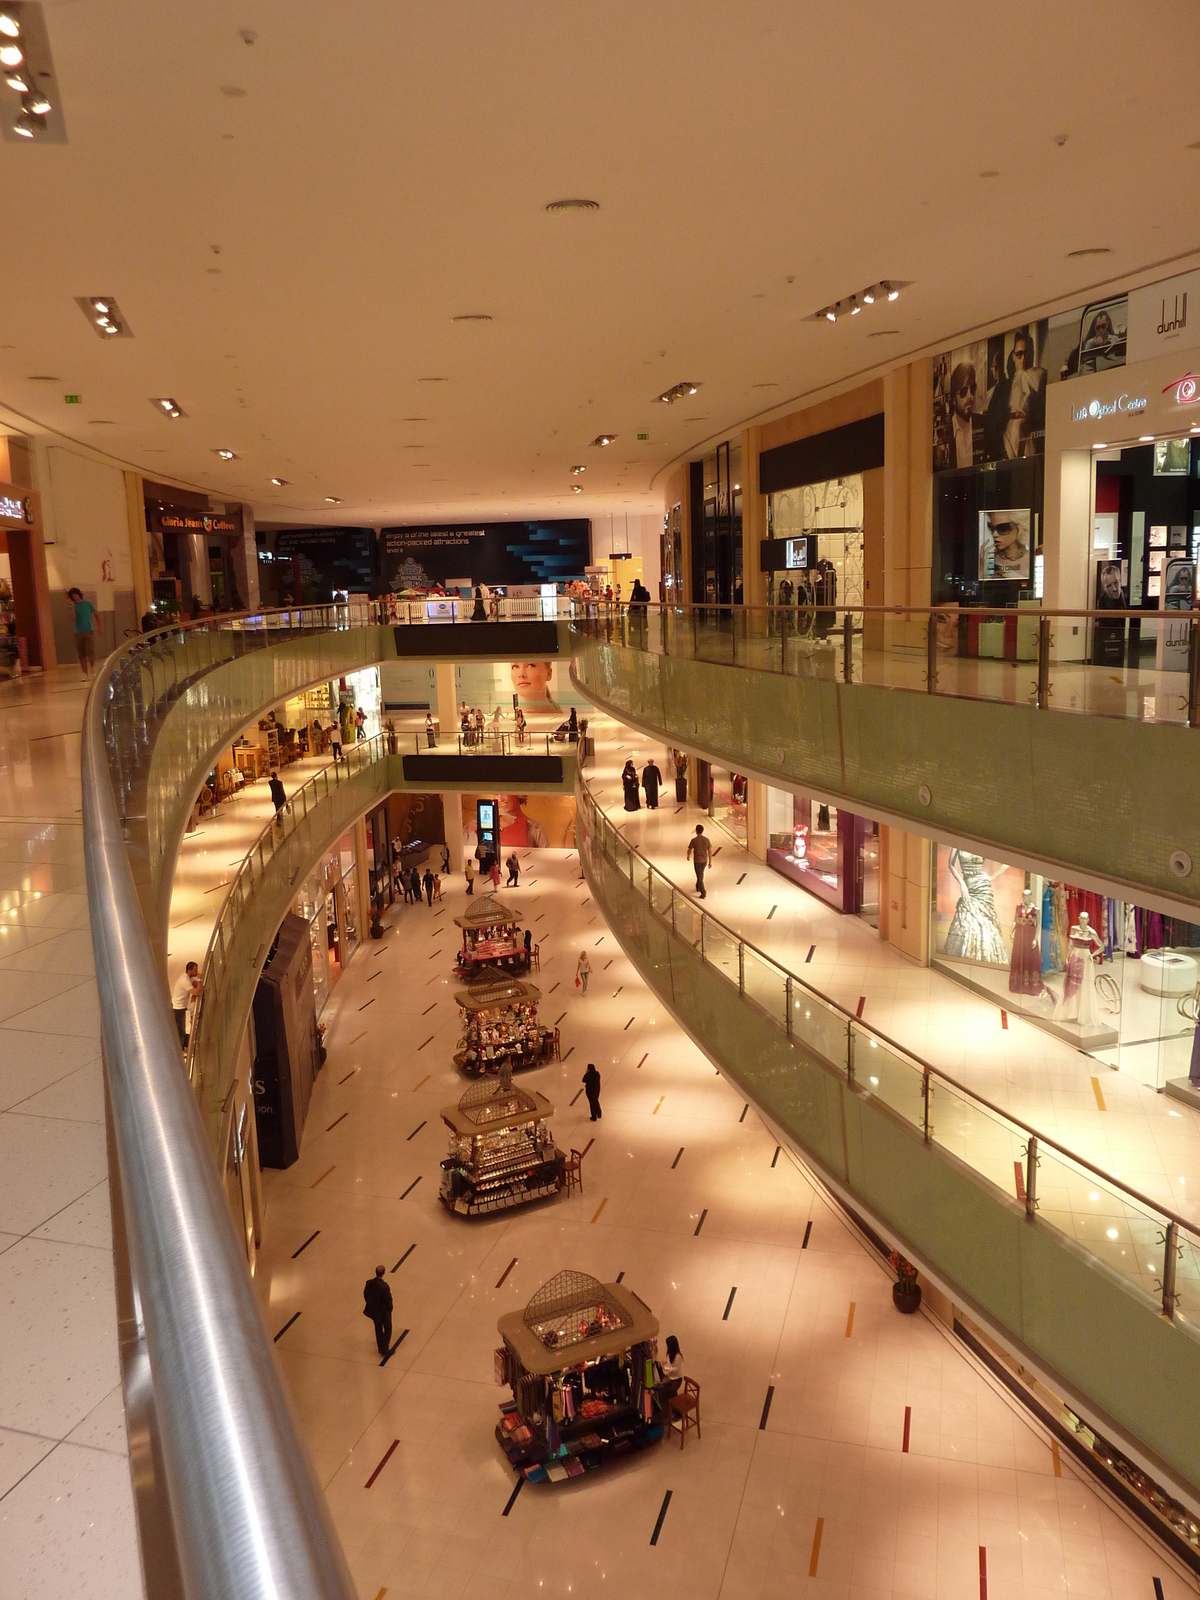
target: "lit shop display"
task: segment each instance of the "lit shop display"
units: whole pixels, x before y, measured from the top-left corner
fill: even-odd
[[[862,605],[865,599],[863,507],[864,490],[862,473],[779,491],[768,496],[768,536],[786,545],[786,567],[772,574],[775,604],[825,608]],[[815,635],[822,638],[834,624],[835,612],[822,609],[815,620]]]
[[[456,959],[455,976],[471,979],[496,971],[523,972],[529,970],[530,958],[519,935],[520,918],[492,894],[462,916],[454,919],[455,925],[462,930],[463,943]]]
[[[548,1029],[539,1024],[537,1010],[541,992],[534,986],[517,979],[492,979],[487,978],[455,993],[455,1001],[463,1013],[464,1030],[454,1064],[472,1076],[482,1076],[542,1065],[555,1057],[556,1030]]]
[[[995,1001],[1153,1087],[1189,1075],[1193,1056],[1200,977],[1200,926],[992,860],[954,846],[938,845],[931,945],[933,965]]]
[[[860,915],[877,925],[879,906],[879,824],[809,796],[767,788],[768,864],[842,913]]]
[[[661,1440],[666,1431],[653,1380],[659,1322],[640,1298],[623,1284],[603,1283],[578,1271],[559,1272],[536,1293],[523,1311],[500,1317],[498,1327],[502,1343],[495,1353],[496,1382],[510,1387],[513,1399],[503,1402],[496,1435],[512,1467],[529,1481],[560,1481],[581,1475]]]
[[[747,810],[747,778],[742,774],[714,766],[711,770],[712,794],[709,811],[713,819],[728,832],[745,848],[748,835]]]
[[[444,1107],[439,1115],[450,1131],[449,1155],[442,1161],[439,1197],[448,1209],[463,1216],[478,1216],[512,1208],[559,1194],[563,1180],[563,1155],[555,1145],[548,1121],[555,1108],[543,1095],[514,1088],[507,1077],[470,1085],[456,1106]]]

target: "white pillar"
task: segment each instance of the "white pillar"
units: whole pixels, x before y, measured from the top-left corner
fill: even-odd
[[[440,735],[443,740],[452,739],[459,725],[459,719],[456,702],[456,678],[455,665],[451,663],[438,663],[436,668],[437,712]]]
[[[449,849],[452,872],[459,873],[463,868],[463,840],[462,797],[460,792],[442,792],[442,799],[446,840]]]

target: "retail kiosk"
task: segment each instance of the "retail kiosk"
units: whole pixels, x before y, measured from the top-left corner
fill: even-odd
[[[511,1387],[512,1400],[503,1402],[496,1435],[511,1465],[529,1481],[559,1481],[593,1471],[662,1439],[666,1430],[653,1383],[659,1324],[649,1307],[624,1284],[605,1283],[578,1271],[562,1271],[539,1289],[523,1311],[502,1316],[497,1325],[503,1343],[495,1352],[496,1382]]]
[[[473,1077],[539,1066],[554,1058],[555,1030],[544,1028],[538,1021],[537,1006],[541,996],[538,988],[520,979],[485,978],[455,993],[454,999],[463,1012],[464,1030],[454,1064]]]
[[[470,1085],[456,1106],[442,1108],[441,1118],[450,1130],[450,1154],[441,1163],[440,1199],[453,1213],[475,1217],[558,1195],[563,1183],[563,1156],[554,1143],[548,1122],[555,1108],[545,1096],[515,1088],[506,1076]]]
[[[523,947],[519,933],[520,917],[491,894],[462,916],[454,919],[455,925],[462,930],[463,942],[456,963],[456,975],[472,978],[496,969],[514,972],[528,971],[529,957]]]

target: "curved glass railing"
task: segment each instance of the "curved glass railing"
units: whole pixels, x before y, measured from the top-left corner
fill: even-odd
[[[1074,1154],[857,1018],[709,913],[626,842],[581,781],[578,787],[580,851],[598,905],[631,958],[698,1044],[822,1174],[976,1315],[1062,1378],[1066,1392],[1092,1404],[1135,1451],[1153,1451],[1155,1467],[1186,1493],[1200,1482],[1200,1447],[1174,1414],[1183,1394],[1200,1398],[1200,1227]],[[1141,1362],[1157,1370],[1153,1393],[1136,1380]]]
[[[577,606],[572,629],[579,636],[657,654],[750,668],[784,676],[809,677],[958,697],[1160,722],[1200,724],[1200,610],[1045,610],[1035,601],[1008,608],[950,605],[936,607],[647,605]]]

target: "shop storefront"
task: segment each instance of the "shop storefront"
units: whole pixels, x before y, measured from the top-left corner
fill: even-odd
[[[814,797],[767,788],[767,864],[844,914],[859,915],[876,927],[879,919],[880,845],[878,824]]]
[[[748,840],[747,809],[748,780],[744,775],[725,768],[713,766],[710,770],[711,792],[709,815],[745,849]]]
[[[328,1000],[332,985],[331,970],[331,947],[327,932],[327,898],[323,872],[318,868],[307,878],[292,905],[292,912],[307,922],[312,952],[312,976],[316,1018],[320,1017]]]
[[[743,514],[741,484],[741,442],[723,441],[712,454],[690,464],[692,599],[699,604],[741,604],[743,600]]]
[[[1188,1075],[1196,1026],[1196,998],[1200,975],[1200,926],[940,843],[936,855],[930,947],[934,967],[1152,1088]]]

